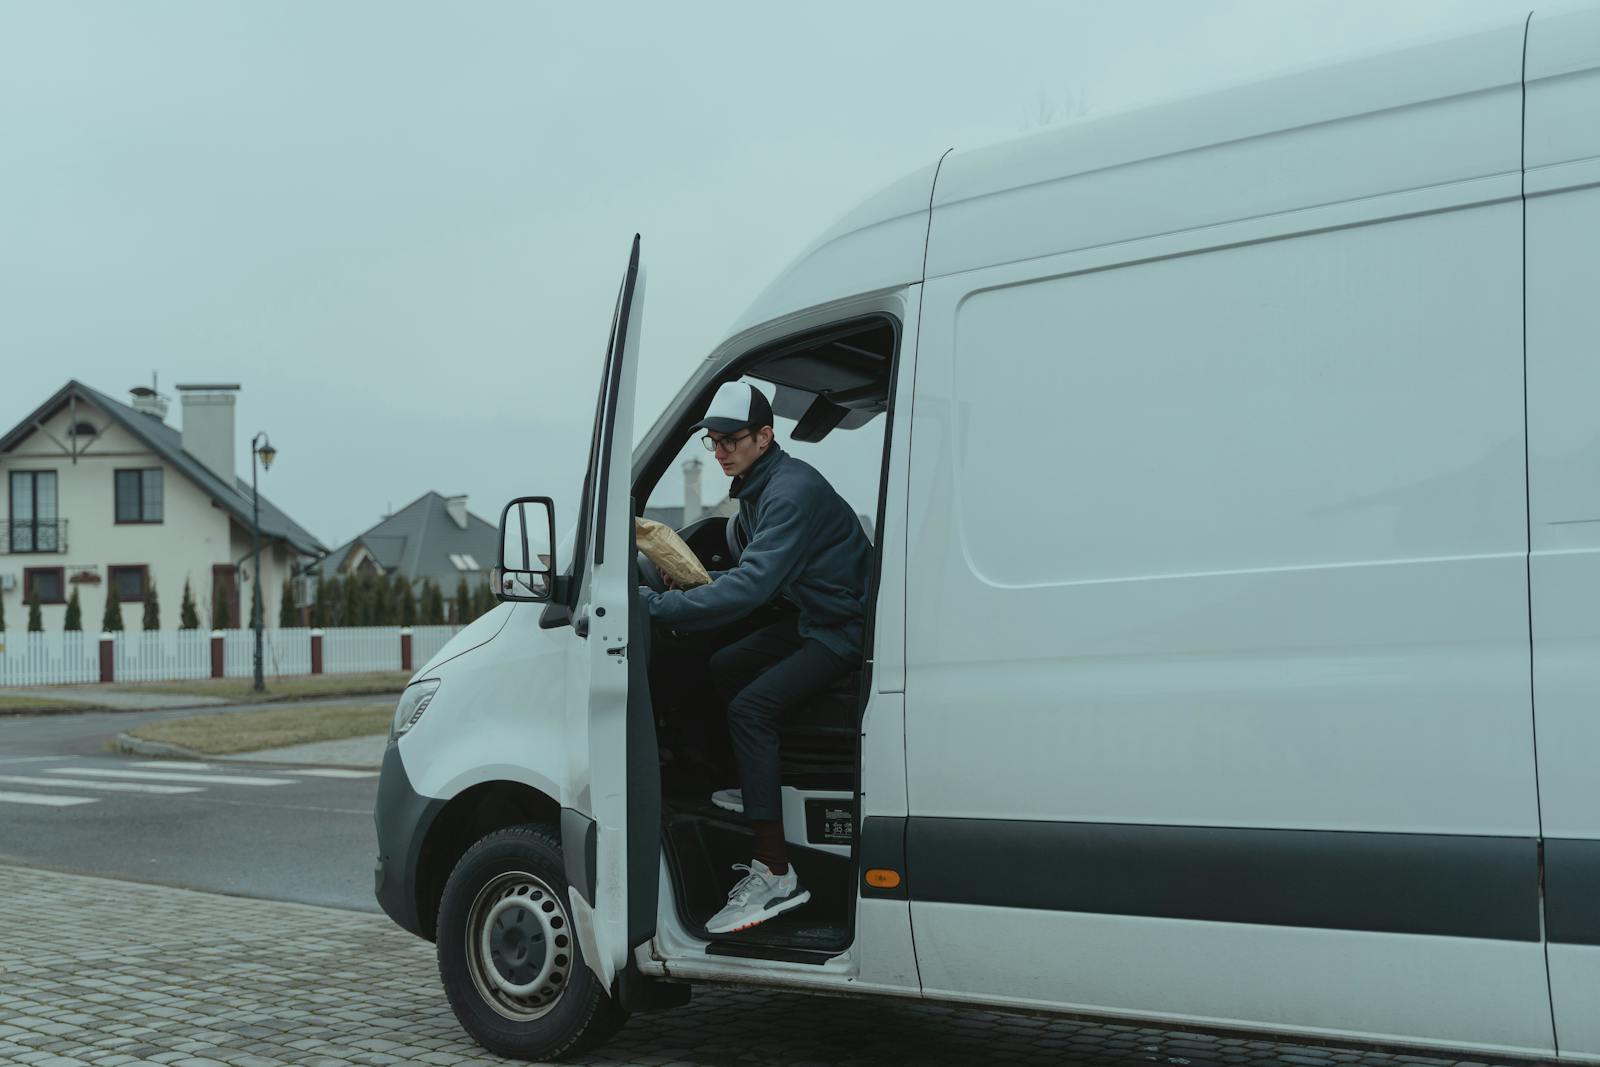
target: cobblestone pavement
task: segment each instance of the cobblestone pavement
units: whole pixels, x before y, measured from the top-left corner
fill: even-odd
[[[181,1067],[388,1064],[440,1066],[501,1063],[465,1038],[445,1002],[430,945],[394,927],[386,918],[316,907],[232,897],[0,865],[0,898],[7,906],[0,935],[0,1063],[48,1067],[158,1063]],[[1304,1067],[1446,1064],[1449,1060],[1332,1051],[1114,1026],[1094,1026],[900,1002],[850,1001],[788,993],[700,990],[686,1009],[636,1016],[612,1042],[580,1063],[661,1065],[938,1063],[1011,1065],[1288,1064]]]

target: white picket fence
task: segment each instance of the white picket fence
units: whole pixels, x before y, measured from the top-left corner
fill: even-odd
[[[99,681],[99,635],[80,632],[35,633],[7,633],[3,635],[5,651],[0,654],[0,685],[26,685],[61,684]]]
[[[198,630],[176,631],[132,631],[113,635],[113,661],[114,677],[119,681],[152,681],[192,679],[209,677],[211,672],[210,632]],[[9,677],[4,665],[5,657],[0,657],[0,680]],[[28,637],[49,638],[50,634],[29,634]],[[90,681],[99,681],[98,671]]]
[[[27,686],[99,682],[101,678],[99,633],[57,632],[6,632],[0,635],[0,686]],[[113,678],[117,681],[159,681],[204,678],[212,676],[212,633],[201,630],[179,631],[129,631],[111,635]],[[402,670],[401,627],[326,628],[322,633],[322,672],[327,674]],[[270,677],[304,675],[312,673],[312,629],[284,628],[263,630],[263,672]],[[248,629],[221,631],[225,677],[252,677],[254,666],[254,633]],[[459,630],[459,626],[412,626],[412,668],[421,668]]]

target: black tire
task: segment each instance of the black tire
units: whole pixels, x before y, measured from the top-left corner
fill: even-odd
[[[613,1003],[584,960],[567,911],[567,883],[558,832],[544,825],[528,824],[495,831],[473,844],[453,869],[441,897],[436,938],[439,970],[448,1001],[466,1032],[488,1051],[513,1059],[550,1060],[594,1048],[613,1035],[627,1019],[627,1013]]]

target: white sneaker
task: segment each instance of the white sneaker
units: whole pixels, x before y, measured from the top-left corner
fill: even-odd
[[[744,809],[742,789],[738,788],[716,790],[711,797],[712,803],[718,807],[729,811],[742,813]]]
[[[811,894],[800,886],[792,863],[785,875],[777,876],[760,860],[753,860],[750,865],[734,865],[734,869],[748,872],[730,891],[727,905],[706,923],[707,932],[713,934],[729,933],[747,929],[808,902]]]

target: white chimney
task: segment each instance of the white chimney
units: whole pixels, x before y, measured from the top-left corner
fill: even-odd
[[[468,525],[467,496],[463,494],[445,497],[445,504],[448,515],[457,526],[464,530]]]
[[[159,421],[164,421],[169,407],[169,400],[153,388],[141,386],[130,389],[132,398],[131,405],[135,410],[154,417]]]
[[[702,463],[700,459],[691,456],[682,466],[684,481],[684,501],[682,525],[686,527],[700,518],[702,514],[701,479]]]
[[[239,384],[181,384],[177,386],[180,395],[182,414],[181,438],[184,450],[213,472],[230,488],[236,485],[235,440],[235,406]]]

